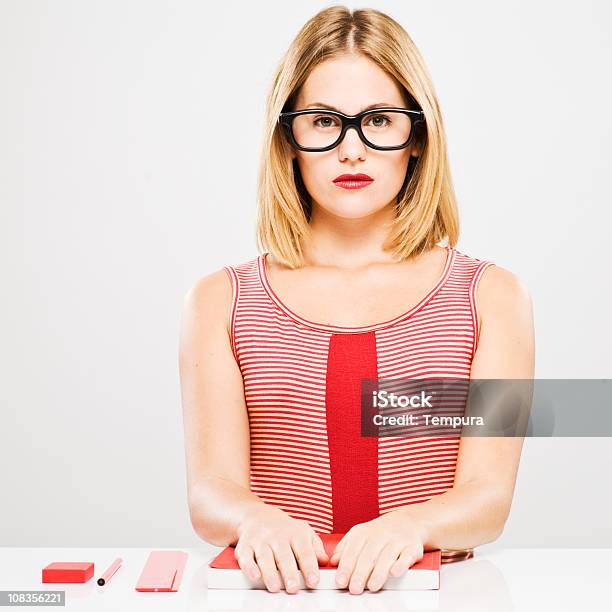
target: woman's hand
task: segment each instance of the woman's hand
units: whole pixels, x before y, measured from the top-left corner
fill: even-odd
[[[361,594],[366,586],[371,591],[377,591],[383,586],[389,575],[396,577],[404,573],[410,566],[423,557],[425,536],[424,526],[416,520],[398,512],[391,511],[373,520],[353,526],[344,536],[337,545],[330,561],[334,565],[339,561],[336,573],[336,582],[339,588],[345,588],[348,583],[350,592],[354,594]]]
[[[238,539],[235,549],[235,555],[241,568],[252,580],[256,580],[261,576],[267,589],[271,592],[278,592],[284,583],[287,593],[296,593],[299,589],[299,570],[303,574],[306,585],[311,588],[315,587],[319,579],[319,561],[325,565],[329,560],[321,539],[307,521],[295,519],[279,508],[266,504],[259,504],[238,527]],[[280,579],[279,570],[283,580]]]

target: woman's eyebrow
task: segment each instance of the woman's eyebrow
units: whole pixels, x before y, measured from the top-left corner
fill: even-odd
[[[338,112],[343,112],[333,106],[323,103],[319,102],[315,102],[306,106],[305,108],[324,108]],[[395,107],[395,105],[390,103],[384,102],[380,102],[378,103],[372,104],[363,108],[360,112],[364,112],[372,109],[386,107]]]

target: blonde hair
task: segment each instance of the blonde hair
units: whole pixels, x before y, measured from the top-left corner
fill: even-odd
[[[343,6],[333,6],[319,12],[302,27],[285,54],[275,72],[272,87],[267,99],[265,127],[259,166],[256,240],[259,250],[268,250],[277,261],[292,268],[303,266],[303,245],[310,237],[311,199],[303,184],[297,163],[291,156],[292,148],[276,119],[283,110],[288,110],[311,71],[322,62],[346,53],[359,53],[367,56],[396,80],[424,113],[426,128],[414,135],[420,143],[420,155],[408,169],[405,182],[397,196],[396,217],[383,248],[402,261],[430,249],[446,237],[450,246],[456,246],[459,232],[458,211],[447,158],[446,138],[441,113],[430,75],[417,48],[406,31],[391,17],[375,9],[350,10]]]

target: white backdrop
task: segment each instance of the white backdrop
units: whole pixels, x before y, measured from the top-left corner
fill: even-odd
[[[2,298],[1,335],[0,546],[132,546],[187,547],[201,542],[190,527],[187,507],[178,363],[178,332],[183,295],[200,276],[255,257],[255,184],[265,96],[276,63],[303,22],[328,3],[302,2],[66,1],[1,0],[0,5],[0,170]],[[537,339],[537,378],[612,378],[609,232],[612,125],[610,4],[604,2],[509,2],[395,2],[362,4],[388,12],[406,28],[425,57],[441,102],[463,226],[458,250],[512,270],[528,284],[534,302]],[[610,472],[612,467],[609,438],[526,439],[511,515],[503,535],[491,546],[612,547]]]

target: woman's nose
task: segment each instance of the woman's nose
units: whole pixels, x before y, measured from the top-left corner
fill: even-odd
[[[365,159],[366,147],[362,141],[355,127],[351,126],[346,131],[342,140],[338,146],[338,154],[340,160],[347,159]]]

